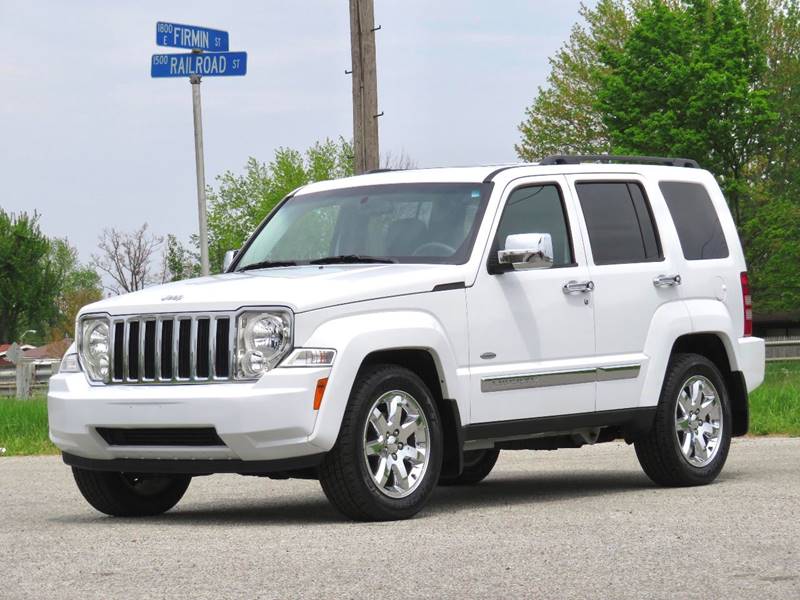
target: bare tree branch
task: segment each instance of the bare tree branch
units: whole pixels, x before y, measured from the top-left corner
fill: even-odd
[[[163,238],[148,232],[148,226],[145,222],[139,229],[131,233],[118,231],[114,228],[104,229],[98,241],[99,255],[92,254],[91,266],[103,273],[111,280],[111,284],[104,282],[104,288],[114,295],[136,291],[154,283],[160,283],[163,278],[159,273],[151,273],[151,260],[163,243]]]

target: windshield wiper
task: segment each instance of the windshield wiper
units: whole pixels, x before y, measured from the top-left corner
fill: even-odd
[[[239,272],[250,270],[266,268],[296,266],[296,262],[290,261],[259,261],[261,262],[252,263],[244,266],[235,270]]]
[[[352,254],[348,255],[342,255],[326,257],[309,261],[309,264],[317,264],[315,265],[342,263],[340,264],[351,263],[395,263],[396,261],[392,259],[361,255]]]

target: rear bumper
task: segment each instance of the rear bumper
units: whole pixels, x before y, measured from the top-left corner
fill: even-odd
[[[755,337],[744,337],[738,339],[738,362],[739,369],[744,375],[747,391],[750,392],[763,383],[765,374],[765,340]]]
[[[51,441],[68,456],[102,461],[135,460],[206,461],[200,472],[221,472],[221,461],[231,461],[230,472],[246,472],[236,461],[270,461],[317,455],[330,449],[316,446],[312,437],[317,417],[313,404],[316,382],[330,374],[330,368],[277,368],[257,382],[173,385],[121,385],[91,386],[82,373],[58,374],[51,378],[48,399],[48,414]],[[122,446],[110,444],[97,432],[97,428],[213,428],[225,445],[207,446]]]

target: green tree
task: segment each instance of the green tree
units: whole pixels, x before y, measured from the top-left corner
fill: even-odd
[[[75,322],[78,311],[87,304],[100,300],[102,296],[102,286],[100,277],[94,269],[89,266],[82,265],[78,259],[77,250],[65,239],[51,239],[51,247],[50,260],[54,270],[58,275],[59,287],[58,294],[55,300],[57,313],[47,336],[51,340],[56,340],[74,336]]]
[[[227,250],[239,248],[274,206],[291,191],[310,182],[350,176],[353,172],[351,143],[340,137],[338,142],[329,139],[315,144],[303,154],[293,149],[279,148],[271,162],[264,164],[251,157],[247,162],[244,174],[237,175],[229,171],[217,177],[218,189],[208,188],[209,261],[212,273],[221,271],[224,255]]]
[[[595,105],[602,74],[608,69],[600,61],[600,49],[620,46],[627,37],[632,25],[631,2],[626,0],[600,0],[594,8],[581,5],[580,14],[585,22],[574,25],[569,39],[549,61],[551,68],[546,87],[540,87],[532,103],[525,111],[525,119],[518,127],[522,138],[515,148],[518,156],[525,161],[534,161],[547,155],[564,153],[591,154],[607,152],[610,148],[606,126]]]
[[[38,214],[29,215],[25,213],[18,215],[7,213],[0,207],[0,341],[10,342],[16,340],[25,329],[31,328],[41,332],[47,329],[57,318],[56,300],[59,290],[59,268],[52,262],[52,244],[39,228]]]
[[[759,206],[754,215],[743,227],[743,233],[749,241],[747,248],[749,271],[756,314],[796,311],[800,306],[800,278],[797,273],[800,259],[800,203],[783,198],[778,198],[763,203]]]
[[[653,1],[636,9],[636,22],[621,47],[606,45],[600,51],[605,70],[601,73],[596,105],[607,128],[613,152],[621,154],[665,154],[695,158],[719,177],[738,223],[743,219],[743,201],[750,196],[751,167],[768,146],[767,135],[777,115],[770,108],[769,93],[762,84],[766,61],[764,50],[755,43],[740,0],[692,0],[674,8],[662,0]]]
[[[176,281],[199,276],[200,272],[199,256],[197,252],[191,250],[178,240],[176,236],[172,234],[168,234],[164,257],[164,282]]]

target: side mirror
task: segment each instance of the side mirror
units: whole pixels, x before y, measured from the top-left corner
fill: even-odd
[[[235,258],[238,254],[239,250],[229,250],[225,253],[223,261],[223,272],[227,272],[228,269],[233,262]]]
[[[498,263],[503,264],[510,264],[515,270],[534,269],[543,269],[553,267],[553,248],[551,235],[546,233],[528,233],[509,235],[505,241],[505,248],[498,251]]]

